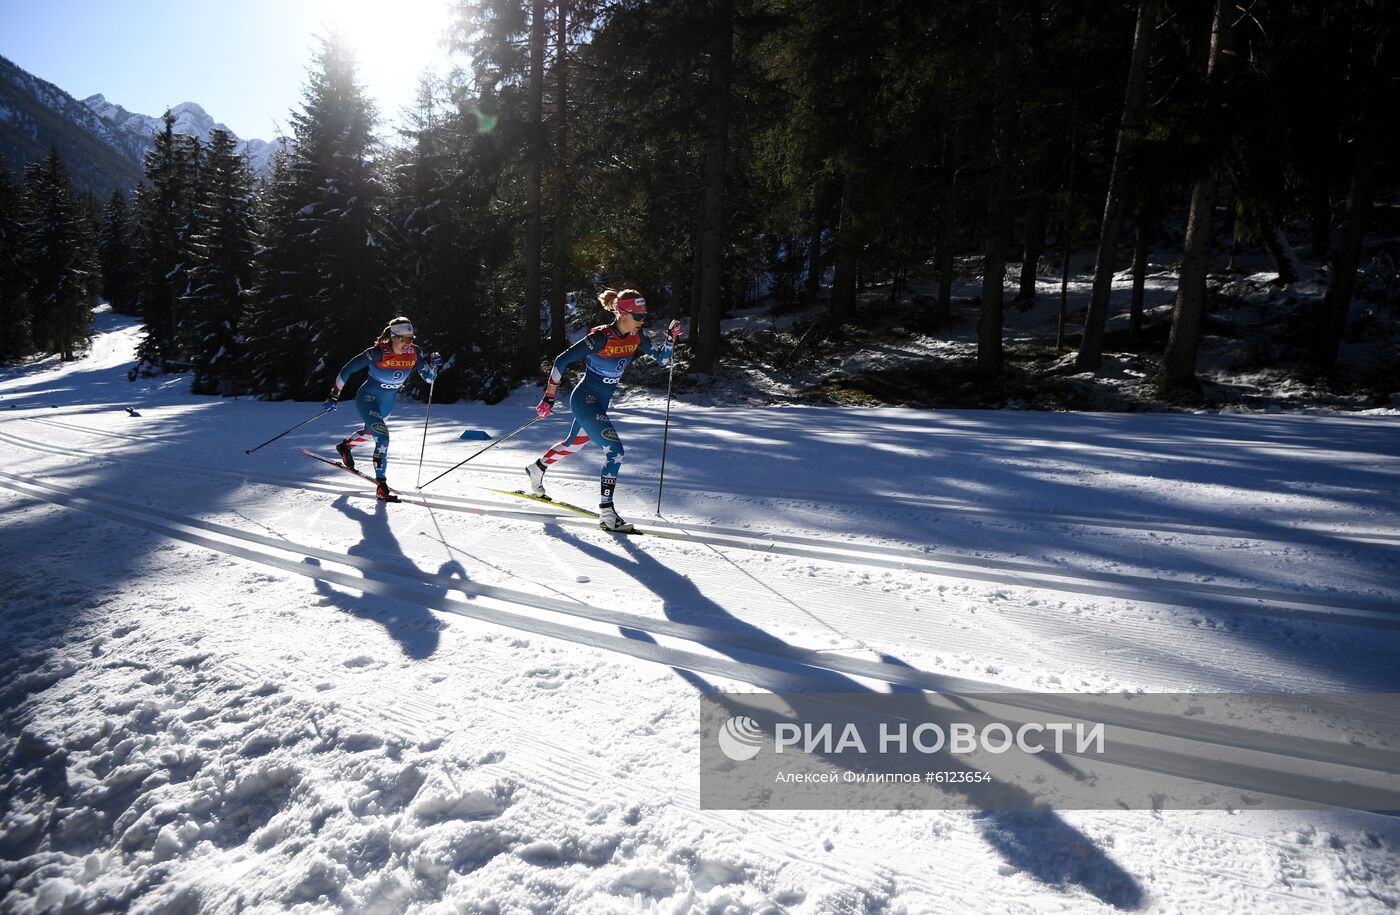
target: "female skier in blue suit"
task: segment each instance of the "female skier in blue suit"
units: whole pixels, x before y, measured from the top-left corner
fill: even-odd
[[[606,290],[599,298],[604,308],[617,316],[613,324],[597,326],[556,358],[542,399],[536,409],[540,419],[550,416],[558,387],[566,367],[581,360],[585,362],[585,377],[574,389],[569,400],[574,422],[565,438],[526,468],[532,494],[547,498],[542,479],[551,465],[593,439],[604,450],[605,462],[601,477],[600,524],[609,531],[630,532],[634,527],[619,516],[614,508],[614,492],[624,453],[622,442],[607,415],[609,401],[628,365],[639,355],[649,355],[664,367],[671,359],[675,340],[682,333],[681,321],[671,321],[665,343],[659,346],[639,331],[646,318],[646,301],[637,290],[625,289],[620,292]]]
[[[369,376],[359,389],[355,402],[364,425],[335,446],[345,466],[353,470],[356,466],[350,449],[373,436],[375,443],[373,458],[378,499],[382,501],[400,501],[389,489],[386,479],[387,459],[390,436],[385,420],[395,406],[398,393],[415,369],[431,385],[443,361],[436,352],[426,357],[414,343],[414,327],[408,318],[400,316],[391,320],[373,346],[351,359],[339,372],[324,407],[334,411],[344,385],[353,373],[368,368]]]

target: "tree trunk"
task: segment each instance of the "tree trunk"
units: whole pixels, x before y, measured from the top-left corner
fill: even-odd
[[[690,344],[693,350],[697,349],[705,331],[700,322],[701,304],[703,284],[703,258],[701,241],[703,237],[705,216],[703,195],[697,213],[692,247],[690,296],[688,314],[690,330]]]
[[[1034,305],[1039,261],[1044,249],[1044,233],[1045,201],[1043,189],[1038,187],[1040,179],[1039,163],[1032,163],[1027,174],[1027,182],[1030,187],[1025,222],[1023,255],[1017,303],[1029,308]]]
[[[1024,244],[1018,292],[1014,301],[1022,308],[1029,309],[1035,304],[1038,264],[1044,250],[1045,195],[1043,180],[1044,137],[1041,133],[1042,114],[1037,105],[1027,109],[1033,123],[1027,132],[1033,135],[1022,140],[1029,148],[1026,164],[1025,183],[1027,200],[1024,223]],[[1028,75],[1033,81],[1041,78],[1044,37],[1042,10],[1040,0],[1031,0],[1026,10],[1030,20],[1030,53]],[[1033,86],[1023,86],[1023,97],[1034,97]]]
[[[956,224],[957,185],[956,178],[960,148],[956,120],[949,126],[946,122],[943,128],[942,154],[936,246],[937,269],[939,277],[939,284],[934,319],[936,326],[945,326],[951,319],[951,293],[954,276],[954,243]]]
[[[809,265],[805,285],[806,303],[816,303],[820,293],[820,284],[824,266],[821,248],[824,225],[822,216],[825,208],[822,199],[822,192],[818,191],[814,199],[814,209],[809,231],[808,252]]]
[[[1356,276],[1361,257],[1367,218],[1372,207],[1377,146],[1375,126],[1380,110],[1374,97],[1365,112],[1355,147],[1355,161],[1350,193],[1340,236],[1331,265],[1328,289],[1316,315],[1312,344],[1311,359],[1318,367],[1329,368],[1336,364],[1354,292]]]
[[[568,80],[566,27],[567,17],[565,0],[556,0],[556,55],[555,66],[557,77],[556,140],[555,179],[556,207],[554,233],[554,266],[552,290],[550,301],[551,351],[557,353],[566,348],[567,340],[565,324],[566,286],[571,260],[567,246],[567,233],[569,214],[569,181],[566,161],[567,149],[567,96]]]
[[[835,324],[843,323],[853,315],[861,244],[859,228],[860,219],[857,214],[859,194],[857,168],[854,164],[847,166],[842,188],[839,222],[835,247],[835,266],[831,296],[826,313]]]
[[[724,226],[723,213],[728,145],[728,126],[731,105],[730,86],[732,71],[732,0],[719,0],[712,26],[715,31],[709,42],[709,72],[710,92],[704,172],[704,216],[701,240],[701,293],[699,314],[696,323],[701,330],[701,337],[695,349],[695,370],[708,373],[715,369],[718,358],[722,310],[722,265]]]
[[[541,220],[543,137],[542,111],[543,107],[543,64],[545,40],[545,27],[543,14],[544,0],[532,0],[531,37],[531,59],[529,105],[527,197],[525,268],[524,338],[520,351],[521,369],[524,374],[533,374],[539,370],[541,282]]]
[[[997,3],[997,18],[994,104],[991,145],[993,161],[989,183],[981,308],[978,323],[977,367],[980,373],[988,377],[1000,377],[1004,368],[1003,343],[1005,266],[1011,231],[1009,207],[1011,188],[1010,108],[1012,104],[1009,82],[1011,75],[1013,35],[1005,0]]]
[[[1177,296],[1170,335],[1159,376],[1161,387],[1196,388],[1195,370],[1205,306],[1207,277],[1214,238],[1213,214],[1218,181],[1208,164],[1193,188]],[[1223,62],[1233,40],[1233,31],[1225,21],[1224,0],[1217,0],[1212,25],[1212,34],[1207,68],[1205,117],[1215,117],[1224,67]]]
[[[1136,235],[1132,268],[1132,292],[1129,321],[1129,340],[1135,345],[1140,342],[1143,330],[1144,317],[1145,279],[1151,236],[1151,224],[1150,205],[1144,200],[1139,204],[1136,222]]]
[[[1217,183],[1214,175],[1208,172],[1197,180],[1192,192],[1185,245],[1179,279],[1179,286],[1168,345],[1163,359],[1160,380],[1167,387],[1192,387],[1196,386],[1195,369],[1205,305],[1206,281],[1210,260],[1210,249],[1214,240],[1213,214]]]
[[[1118,238],[1120,233],[1123,201],[1133,177],[1144,104],[1147,72],[1150,54],[1151,20],[1148,0],[1140,0],[1139,4],[1123,112],[1112,166],[1095,266],[1095,272],[1083,336],[1075,364],[1077,371],[1094,371],[1102,366],[1103,340],[1116,265]]]
[[[1319,169],[1319,173],[1314,182],[1311,193],[1311,257],[1318,261],[1326,260],[1330,254],[1331,240],[1332,207],[1330,189],[1330,170]]]

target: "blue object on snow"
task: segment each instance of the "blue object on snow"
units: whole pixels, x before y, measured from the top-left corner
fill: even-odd
[[[488,433],[482,430],[466,430],[460,435],[460,440],[489,440],[493,437]]]

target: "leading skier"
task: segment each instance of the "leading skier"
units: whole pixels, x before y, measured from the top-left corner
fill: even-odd
[[[627,533],[635,528],[617,514],[614,504],[614,493],[624,454],[623,444],[607,414],[608,403],[629,364],[639,355],[649,355],[662,367],[671,360],[675,342],[683,329],[680,320],[671,321],[664,344],[658,345],[640,331],[647,314],[646,302],[639,291],[627,288],[619,292],[610,289],[598,296],[602,306],[616,316],[613,324],[597,326],[555,359],[543,397],[535,409],[540,419],[550,416],[563,372],[570,365],[583,359],[586,374],[570,395],[569,403],[574,419],[567,436],[526,468],[532,495],[548,499],[543,482],[547,468],[593,439],[604,452],[605,461],[601,476],[600,526],[606,530]]]
[[[351,449],[367,440],[372,435],[375,441],[373,456],[377,497],[380,501],[391,502],[401,501],[390,491],[386,478],[390,434],[385,420],[395,406],[398,393],[415,369],[426,382],[432,384],[443,361],[437,352],[426,357],[414,342],[415,334],[413,324],[407,317],[397,316],[389,322],[371,347],[351,359],[339,372],[323,409],[334,411],[341,393],[351,374],[366,368],[370,375],[360,387],[354,402],[364,424],[335,447],[346,467],[354,471],[355,463]]]

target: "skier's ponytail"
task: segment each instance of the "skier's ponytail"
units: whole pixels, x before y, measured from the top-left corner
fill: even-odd
[[[603,308],[614,315],[618,314],[617,300],[622,299],[641,299],[641,293],[634,289],[628,288],[620,291],[608,289],[599,295],[599,300]]]

